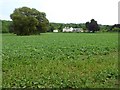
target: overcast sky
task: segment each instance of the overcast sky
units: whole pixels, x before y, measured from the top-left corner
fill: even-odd
[[[118,4],[119,0],[0,0],[0,19],[5,20],[10,20],[10,14],[15,10],[13,9],[25,6],[32,8],[36,8],[38,10],[42,12],[45,12],[49,21],[51,22],[62,23],[84,23],[91,20],[91,19],[95,19],[99,24],[110,25],[117,24],[118,22]]]

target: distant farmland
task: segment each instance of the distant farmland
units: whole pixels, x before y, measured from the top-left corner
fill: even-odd
[[[117,77],[118,79],[118,34],[116,33],[45,33],[40,35],[22,36],[17,36],[13,34],[3,34],[3,45],[2,52],[3,50],[2,56],[3,60],[2,64],[4,65],[2,67],[3,71],[3,83],[2,81],[3,88],[36,88],[94,88],[116,88],[118,84]]]

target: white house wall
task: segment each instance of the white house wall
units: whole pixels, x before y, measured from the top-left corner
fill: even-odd
[[[83,32],[83,29],[81,28],[74,28],[70,27],[72,28],[65,27],[64,29],[63,27],[63,32]]]

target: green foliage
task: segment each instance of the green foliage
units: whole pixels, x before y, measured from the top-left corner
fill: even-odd
[[[37,33],[39,34],[41,32],[46,32],[47,30],[48,23],[49,23],[47,19],[46,20],[46,16],[45,13],[41,12],[40,12],[37,10],[33,8],[31,9],[27,7],[24,7],[16,9],[14,11],[10,16],[13,21],[14,30],[14,34],[15,33],[18,35],[26,35],[37,34]]]
[[[120,24],[116,24],[112,25],[109,31],[112,32],[120,32]]]
[[[120,28],[115,27],[111,30],[114,32],[120,32]]]
[[[25,36],[20,36],[16,37],[15,35],[9,34],[3,34],[3,46],[2,53],[3,61],[2,65],[3,77],[3,88],[116,88],[118,84],[117,82],[118,72],[118,53],[117,55],[118,47],[118,38],[117,33],[98,33],[94,34],[84,33],[78,34],[80,33],[56,33],[58,34],[50,33],[42,33],[41,36],[37,35]]]
[[[12,22],[11,21],[1,20],[2,24],[2,33],[9,33],[10,32],[10,28],[12,24]]]
[[[111,26],[109,25],[100,25],[100,31],[102,32],[106,32],[110,31]]]
[[[99,31],[100,29],[99,25],[96,23],[98,22],[93,19],[91,19],[91,22],[86,22],[86,28],[90,31],[88,32],[93,32],[94,34],[95,31]]]
[[[63,29],[65,25],[64,23],[51,23],[49,24],[49,28],[48,32],[53,32],[53,30],[58,29],[60,33],[61,32],[62,32]]]
[[[2,20],[0,20],[0,33],[2,33]]]

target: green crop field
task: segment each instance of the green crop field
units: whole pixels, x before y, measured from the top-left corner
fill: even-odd
[[[118,70],[118,34],[116,33],[42,33],[41,35],[21,36],[17,36],[13,34],[3,34],[2,41],[3,45],[2,46],[2,71],[3,69],[2,76],[3,74],[2,79],[3,79],[2,84],[3,88],[57,88],[117,88],[119,83],[118,82],[118,75],[119,77]]]

